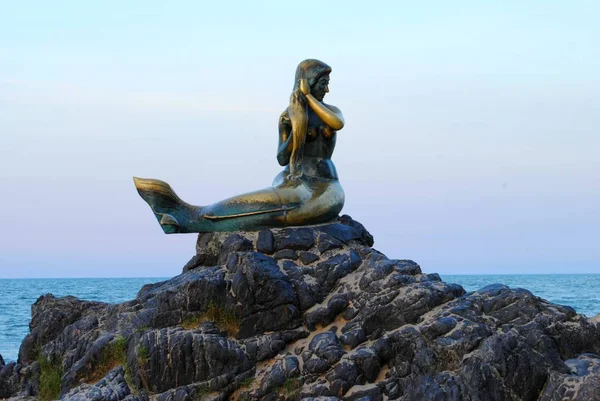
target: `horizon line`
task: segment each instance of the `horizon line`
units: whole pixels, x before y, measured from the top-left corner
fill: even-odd
[[[431,273],[422,273],[425,274],[437,274],[441,276],[556,276],[579,275],[600,275],[600,273],[596,272],[584,273],[586,272],[572,273],[478,273],[441,273],[433,272]],[[82,276],[76,277],[0,277],[0,280],[47,280],[90,279],[168,279],[179,276],[177,275],[173,276],[124,276],[102,277],[80,277]]]

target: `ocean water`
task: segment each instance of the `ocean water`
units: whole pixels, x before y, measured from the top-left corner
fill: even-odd
[[[164,280],[165,278],[109,278],[105,279],[0,279],[0,353],[7,362],[17,360],[20,343],[29,331],[28,323],[31,317],[31,306],[39,296],[49,293],[59,296],[72,295],[82,299],[112,303],[118,303],[135,298],[136,294],[143,285]],[[506,284],[512,288],[518,287],[528,289],[536,295],[556,303],[572,306],[578,312],[590,317],[600,313],[600,274],[593,275],[443,275],[442,279],[447,282],[459,283],[468,291],[472,291],[494,283]]]
[[[63,296],[72,295],[84,300],[118,303],[134,299],[143,285],[164,280],[166,278],[106,278],[104,279],[0,279],[0,353],[6,362],[17,360],[20,344],[29,331],[29,322],[31,318],[31,306],[40,296],[50,293],[56,296]]]
[[[579,313],[591,317],[600,313],[600,274],[540,274],[530,275],[525,274],[521,275],[441,275],[442,281],[461,284],[467,292],[474,291],[490,284],[499,283],[506,285],[512,288],[525,288],[537,296],[558,304],[571,306]]]

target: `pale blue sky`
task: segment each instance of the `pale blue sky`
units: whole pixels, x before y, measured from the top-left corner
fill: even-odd
[[[429,273],[600,273],[600,24],[600,3],[593,1],[269,2],[155,2],[7,1],[0,4],[0,277],[168,276],[177,274],[194,252],[195,235],[165,236],[132,185],[132,175],[167,180],[184,200],[204,205],[234,194],[268,186],[279,170],[275,157],[278,115],[287,105],[297,63],[306,58],[319,58],[334,67],[327,101],[343,110],[347,125],[339,134],[334,158],[347,198],[344,212],[365,224],[375,237],[375,246],[390,257],[414,259]]]

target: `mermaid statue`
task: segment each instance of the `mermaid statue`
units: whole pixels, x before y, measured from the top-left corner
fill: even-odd
[[[301,62],[296,69],[294,85],[289,105],[279,118],[279,142],[277,152],[277,159],[280,165],[286,167],[275,178],[271,187],[239,195],[205,206],[195,206],[182,201],[166,182],[154,179],[133,178],[140,195],[149,205],[165,233],[188,233],[234,231],[241,230],[252,231],[264,228],[324,223],[338,216],[344,204],[344,193],[331,157],[336,143],[336,134],[344,125],[343,115],[337,107],[323,103],[324,95],[328,93],[331,68],[321,61],[310,59]]]

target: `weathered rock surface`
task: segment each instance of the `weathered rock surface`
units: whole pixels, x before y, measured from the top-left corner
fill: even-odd
[[[477,400],[600,400],[600,322],[577,315],[572,308],[549,303],[525,290],[493,285],[467,295],[461,286],[442,282],[437,274],[426,274],[411,260],[392,260],[372,248],[373,238],[360,224],[345,216],[327,225],[250,232],[199,234],[196,253],[178,277],[142,287],[135,300],[115,305],[44,295],[32,307],[31,332],[22,344],[18,364],[0,362],[0,397],[60,397],[64,400],[162,401],[211,400]]]
[[[92,385],[87,384],[83,384],[75,388],[60,399],[67,401],[82,401],[86,400],[101,401],[116,401],[120,400],[131,401],[137,401],[141,398],[131,394],[131,390],[126,383],[124,367],[120,366],[111,371],[103,378],[98,382]]]
[[[21,368],[20,366],[13,362],[6,365],[0,354],[0,399],[7,398],[16,393],[20,390],[20,377],[19,375]]]

